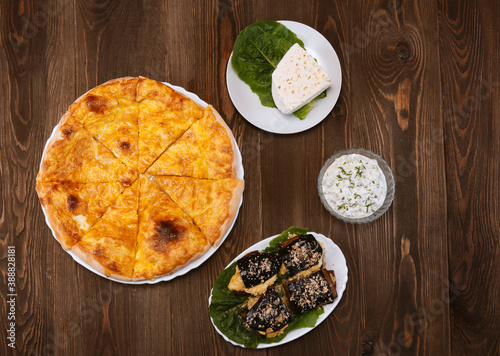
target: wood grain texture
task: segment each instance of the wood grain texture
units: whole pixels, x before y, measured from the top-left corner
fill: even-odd
[[[441,63],[441,88],[449,95],[443,96],[444,124],[448,205],[448,235],[450,283],[454,288],[450,294],[453,298],[451,305],[451,350],[454,355],[491,355],[500,353],[500,312],[495,301],[499,299],[500,271],[498,264],[500,253],[499,243],[500,235],[500,188],[498,155],[500,151],[500,123],[498,119],[500,76],[498,64],[500,39],[494,29],[500,12],[500,7],[497,2],[479,1],[461,1],[455,2],[439,1]]]
[[[439,297],[447,279],[446,227],[439,223],[446,218],[444,159],[440,146],[431,141],[431,133],[440,128],[440,87],[425,85],[428,78],[439,77],[436,5],[432,2],[375,2],[367,2],[360,11],[353,11],[354,48],[350,60],[351,105],[352,112],[347,123],[347,146],[367,148],[383,156],[393,169],[396,182],[396,195],[391,210],[374,223],[356,227],[352,233],[359,273],[361,320],[363,339],[371,342],[376,352],[384,354],[449,354],[449,330],[447,309],[437,312],[431,320],[424,314]],[[399,171],[400,161],[404,161],[411,169],[406,172]],[[385,305],[392,305],[390,311]]]
[[[298,354],[331,355],[495,355],[500,353],[499,267],[500,207],[500,110],[498,58],[500,5],[493,1],[431,0],[276,1],[194,0],[134,1],[0,0],[0,303],[0,355],[281,355]],[[242,154],[245,173],[244,200],[234,229],[219,250],[199,268],[169,282],[140,286],[115,283],[88,272],[63,251],[46,225],[33,187],[44,145],[54,126],[70,104],[89,89],[111,78],[140,75],[182,86],[216,107],[233,131]],[[227,343],[213,328],[208,313],[208,295],[219,272],[240,252],[266,237],[276,234],[294,224],[329,236],[344,252],[349,270],[349,283],[340,304],[326,321],[298,341],[265,350],[246,350]],[[334,109],[322,123],[305,132],[286,136],[267,133],[248,123],[233,106],[226,87],[225,73],[236,36],[244,27],[258,20],[291,20],[305,23],[322,33],[334,47],[340,59],[343,74],[342,91]],[[391,165],[396,181],[396,194],[392,208],[376,222],[352,226],[335,219],[324,209],[317,194],[316,181],[323,162],[333,153],[348,147],[364,147],[381,155]],[[16,245],[16,350],[7,347],[7,248]]]

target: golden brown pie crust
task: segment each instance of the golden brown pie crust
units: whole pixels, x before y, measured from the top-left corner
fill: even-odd
[[[237,178],[237,149],[231,131],[213,107],[202,108],[195,101],[152,79],[127,77],[111,80],[89,91],[75,101],[61,119],[45,148],[36,182],[36,189],[50,227],[63,248],[73,252],[92,268],[109,277],[126,281],[152,279],[174,272],[205,253],[210,246],[217,245],[228,230],[236,215],[243,191],[243,181]]]

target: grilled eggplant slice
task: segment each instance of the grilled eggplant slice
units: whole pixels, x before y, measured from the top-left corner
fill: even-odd
[[[236,294],[241,295],[249,294],[254,295],[259,295],[265,292],[267,288],[273,284],[276,280],[280,264],[277,256],[272,254],[264,253],[258,251],[254,251],[249,253],[237,261],[236,273],[232,277],[228,287],[231,290]]]
[[[323,263],[324,250],[321,245],[311,233],[306,235],[299,235],[283,242],[279,246],[278,255],[284,269],[281,273],[289,277],[292,277],[298,274],[305,275],[316,271],[320,269]]]
[[[283,286],[290,308],[293,313],[300,314],[326,304],[331,303],[337,298],[336,283],[334,271],[330,271],[322,268],[321,270],[301,279],[296,279],[284,282]]]
[[[267,338],[271,338],[281,334],[288,325],[291,315],[286,305],[283,300],[273,288],[269,288],[256,302],[251,308],[243,311],[242,315],[244,319],[244,323],[247,328],[260,336],[266,336]]]

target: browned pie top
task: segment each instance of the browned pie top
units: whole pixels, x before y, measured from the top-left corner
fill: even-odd
[[[217,244],[226,232],[235,216],[243,188],[243,181],[236,178],[236,161],[234,138],[219,114],[212,107],[202,108],[192,100],[161,83],[150,79],[129,77],[109,81],[91,90],[75,101],[61,119],[44,152],[36,186],[39,197],[55,236],[65,249],[70,249],[96,270],[114,278],[126,280],[151,279],[172,272],[204,253],[213,244]]]

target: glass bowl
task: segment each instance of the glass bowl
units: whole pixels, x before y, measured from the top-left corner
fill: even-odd
[[[321,201],[328,212],[335,217],[340,220],[348,223],[359,224],[371,222],[377,219],[387,211],[393,200],[395,192],[395,184],[392,172],[385,160],[373,152],[362,148],[351,148],[339,151],[331,156],[324,164],[318,176],[318,191]],[[337,213],[329,204],[324,196],[323,187],[323,178],[328,167],[338,158],[345,155],[349,155],[350,154],[357,154],[376,160],[385,177],[387,186],[387,191],[384,202],[374,213],[368,216],[356,218],[343,216]]]

